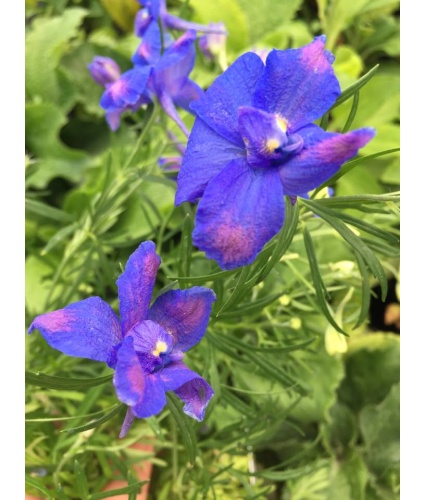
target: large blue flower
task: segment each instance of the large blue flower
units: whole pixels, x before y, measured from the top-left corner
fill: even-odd
[[[202,377],[188,368],[182,361],[185,352],[198,343],[205,333],[215,295],[211,289],[196,287],[185,290],[172,290],[164,293],[149,307],[160,260],[153,242],[148,241],[141,244],[130,257],[124,271],[117,281],[121,322],[108,304],[98,297],[93,297],[71,304],[65,308],[37,316],[29,327],[29,334],[35,329],[39,330],[49,345],[68,355],[81,357],[104,362],[115,370],[113,381],[119,400],[130,406],[119,437],[126,434],[135,417],[146,418],[159,413],[166,404],[165,391],[174,391],[185,403],[184,412],[198,421],[203,420],[206,407],[214,392]]]
[[[177,180],[176,205],[186,201],[194,202],[200,198],[192,241],[225,270],[251,263],[264,246],[281,228],[284,220],[284,194],[292,197],[305,195],[335,174],[343,163],[356,154],[375,134],[374,129],[364,128],[343,134],[326,132],[312,122],[321,117],[335,102],[341,91],[332,67],[334,56],[325,49],[325,36],[319,36],[311,43],[299,49],[274,50],[267,56],[266,65],[256,53],[247,53],[238,58],[211,86],[202,97],[190,105],[197,115]]]

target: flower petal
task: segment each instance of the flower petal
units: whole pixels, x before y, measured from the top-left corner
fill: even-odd
[[[153,83],[156,93],[167,93],[171,95],[177,94],[185,83],[194,66],[196,54],[194,43],[196,39],[196,31],[189,30],[172,44],[163,54],[153,70]]]
[[[251,52],[249,52],[239,57],[225,72],[216,79],[201,98],[191,104],[192,110],[220,135],[243,149],[244,145],[238,129],[238,108],[241,106],[250,106],[252,103],[252,95],[264,70],[264,64],[259,56]]]
[[[238,147],[212,130],[202,119],[196,118],[188,141],[188,145],[182,160],[182,165],[177,180],[177,190],[175,202],[177,206],[185,201],[189,201],[193,202],[203,195],[205,189],[209,181],[219,173],[230,161],[240,157],[244,157],[245,153],[244,149]]]
[[[109,112],[115,111],[122,108],[136,104],[145,92],[151,71],[151,66],[139,66],[122,74],[118,80],[108,86],[102,96],[100,102],[102,108]]]
[[[266,67],[262,77],[259,81],[253,97],[253,106],[271,113],[279,113],[288,123],[289,132],[297,131],[302,126],[312,122],[323,115],[334,103],[341,92],[339,84],[331,64],[335,57],[324,48],[326,36],[315,37],[313,42],[299,49],[277,50],[271,51],[266,61]]]
[[[147,418],[160,412],[166,404],[165,392],[161,379],[155,374],[147,374],[143,370],[133,344],[133,338],[128,335],[124,340],[117,354],[117,364],[115,370],[113,381],[119,400],[130,406],[135,416],[139,418]]]
[[[125,418],[123,422],[121,430],[119,436],[119,438],[123,438],[128,432],[132,425],[135,418],[135,416],[131,408],[132,407],[128,407]]]
[[[186,404],[183,408],[184,413],[198,421],[202,421],[205,415],[205,411],[208,404],[214,393],[213,389],[211,387],[200,375],[199,378],[195,378],[180,387],[173,392]]]
[[[165,391],[175,390],[190,381],[196,378],[201,378],[199,374],[191,370],[190,370],[183,362],[180,361],[171,363],[158,373],[164,386]]]
[[[305,149],[285,162],[279,170],[279,174],[282,182],[285,195],[301,195],[316,188],[336,173],[344,162],[356,155],[359,149],[367,144],[375,136],[376,132],[373,128],[365,128],[356,130],[343,134],[325,132],[319,127],[315,125],[310,125],[296,132],[303,137]]]
[[[196,83],[189,79],[188,78],[183,85],[178,91],[178,92],[172,95],[173,100],[176,105],[184,109],[192,114],[193,112],[189,106],[191,102],[200,98],[203,94],[203,90]]]
[[[160,258],[155,252],[155,243],[148,241],[141,244],[129,258],[124,271],[117,280],[118,292],[122,322],[123,335],[125,335],[133,326],[146,318],[155,282],[157,270],[161,262]]]
[[[147,28],[142,40],[132,57],[132,62],[136,65],[140,65],[142,66],[150,64],[155,64],[159,59],[161,55],[161,36],[159,27],[157,22],[151,22]]]
[[[110,306],[99,297],[92,297],[69,305],[61,309],[37,316],[29,327],[28,334],[37,328],[49,345],[67,355],[86,358],[107,363],[111,368],[115,363],[115,346],[121,342],[121,325],[116,315]]]
[[[168,361],[169,355],[173,349],[174,343],[174,337],[154,321],[146,320],[135,325],[126,335],[133,337],[133,342],[134,348],[143,367],[144,372],[150,373]]]
[[[279,174],[276,168],[262,169],[254,169],[248,166],[245,159],[239,159],[231,162],[209,183],[199,203],[193,235],[193,241],[194,245],[206,252],[207,257],[217,260],[222,269],[230,269],[251,263],[264,246],[282,227],[284,216],[284,202],[282,185],[279,181]]]
[[[199,342],[205,334],[212,308],[212,304],[216,299],[214,292],[209,289],[201,287],[193,287],[186,290],[171,290],[158,297],[148,312],[148,318],[160,325],[174,337],[174,350],[187,351]]]

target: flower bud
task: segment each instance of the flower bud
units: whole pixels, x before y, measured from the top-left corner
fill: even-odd
[[[95,56],[92,62],[87,66],[94,80],[99,84],[105,87],[109,84],[114,82],[120,78],[121,72],[119,67],[117,63],[112,59],[108,57]]]

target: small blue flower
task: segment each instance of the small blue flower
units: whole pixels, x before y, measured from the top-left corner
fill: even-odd
[[[332,67],[334,56],[325,49],[325,36],[320,36],[301,49],[271,50],[265,64],[257,54],[250,52],[239,57],[211,86],[202,97],[190,106],[197,116],[189,140],[177,181],[176,206],[186,201],[195,202],[200,198],[192,241],[197,247],[206,252],[207,257],[217,260],[222,269],[231,269],[251,263],[264,246],[282,227],[284,219],[284,194],[290,197],[303,196],[333,176],[340,167],[374,137],[375,129],[365,128],[343,134],[327,132],[313,123],[332,107],[341,91]]]
[[[144,8],[140,10],[136,16],[135,23],[135,32],[137,36],[142,37],[149,25],[153,21],[160,21],[164,30],[177,30],[181,31],[192,30],[205,33],[227,34],[227,33],[223,24],[211,26],[207,26],[200,24],[190,22],[168,13],[165,0],[139,0],[139,2]]]
[[[173,119],[187,136],[189,132],[178,114],[175,106],[178,106],[190,112],[189,104],[200,97],[204,91],[194,82],[188,76],[194,67],[196,52],[195,46],[196,32],[189,30],[178,39],[169,44],[161,56],[161,37],[158,24],[154,21],[149,26],[141,43],[132,58],[134,68],[122,74],[119,79],[107,87],[101,99],[100,104],[107,112],[107,118],[112,130],[118,129],[120,116],[126,110],[136,111],[143,104],[150,102],[155,96],[167,114]]]
[[[99,297],[92,297],[69,305],[65,308],[37,316],[32,323],[28,332],[38,329],[49,345],[67,355],[81,357],[103,362],[115,370],[113,381],[118,399],[129,406],[120,437],[126,434],[135,417],[145,418],[158,414],[166,404],[165,392],[174,391],[185,403],[183,410],[186,414],[199,421],[203,420],[206,407],[214,392],[202,377],[188,368],[182,361],[185,352],[197,344],[205,334],[215,296],[212,290],[201,287],[195,287],[185,290],[172,290],[164,293],[150,306],[151,298],[160,261],[153,242],[148,241],[141,244],[130,257],[124,271],[117,281],[121,321],[110,306]]]

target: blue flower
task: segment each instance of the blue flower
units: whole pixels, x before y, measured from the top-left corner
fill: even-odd
[[[69,305],[65,308],[37,316],[32,323],[28,332],[38,329],[49,345],[67,355],[81,357],[103,362],[115,370],[113,380],[118,399],[129,406],[120,437],[126,434],[135,417],[146,418],[159,413],[166,404],[165,392],[174,391],[185,403],[183,410],[186,414],[199,421],[203,420],[206,407],[214,392],[202,377],[188,368],[182,361],[185,352],[197,344],[205,334],[215,296],[214,291],[201,287],[195,287],[185,290],[171,290],[159,296],[150,308],[150,302],[160,261],[153,242],[148,241],[141,244],[129,258],[124,271],[117,281],[121,321],[110,306],[99,297],[92,297]]]
[[[196,32],[189,30],[173,43],[166,39],[168,46],[161,56],[161,37],[158,24],[155,22],[150,24],[141,43],[132,58],[134,68],[122,74],[118,80],[108,86],[101,98],[100,105],[106,110],[108,122],[112,130],[116,130],[119,125],[121,113],[128,110],[135,111],[143,104],[151,102],[155,96],[167,114],[173,119],[187,136],[189,132],[178,114],[175,106],[179,106],[190,112],[189,105],[192,101],[198,99],[203,93],[202,89],[188,77],[194,66],[196,53],[194,43],[196,39]]]
[[[303,196],[333,176],[343,163],[352,157],[375,136],[375,129],[365,128],[343,134],[327,132],[312,123],[332,107],[341,91],[332,67],[334,56],[325,49],[325,36],[320,36],[301,49],[271,50],[265,64],[257,54],[247,53],[238,58],[211,86],[202,97],[190,106],[197,115],[177,180],[176,206],[187,201],[194,202],[200,198],[193,236],[193,243],[206,253],[207,257],[217,260],[222,269],[231,269],[251,263],[267,242],[281,229],[284,219],[284,194],[290,197]]]
[[[193,30],[205,33],[213,33],[226,35],[227,33],[223,24],[211,26],[203,26],[205,25],[190,22],[168,13],[165,0],[139,0],[139,2],[143,8],[136,14],[135,23],[135,32],[137,36],[142,37],[152,22],[161,22],[162,26],[164,30],[180,30],[178,31]]]

